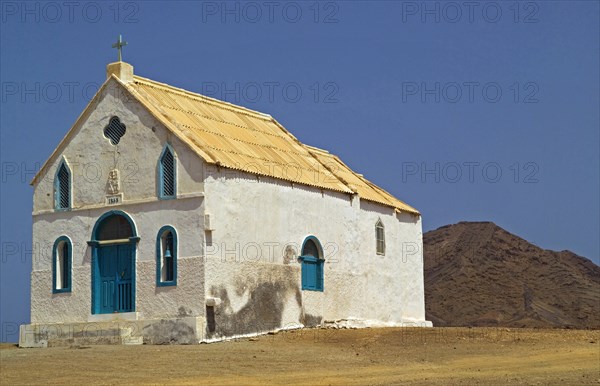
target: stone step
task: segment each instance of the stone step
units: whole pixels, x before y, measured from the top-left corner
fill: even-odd
[[[203,330],[202,320],[196,317],[187,317],[164,319],[138,320],[124,320],[123,315],[111,315],[111,319],[119,316],[119,320],[103,320],[104,316],[98,321],[74,323],[32,324],[20,326],[19,347],[46,347],[67,346],[82,347],[92,345],[119,344],[128,345],[155,344],[198,344],[202,338]],[[133,314],[125,317],[135,317]]]

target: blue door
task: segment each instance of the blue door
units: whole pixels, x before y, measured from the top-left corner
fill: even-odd
[[[117,244],[113,245],[103,246],[99,248],[97,261],[98,267],[98,286],[97,290],[98,300],[97,307],[98,305],[97,313],[129,312],[133,310],[133,292],[132,285],[133,251],[134,246],[131,244]]]

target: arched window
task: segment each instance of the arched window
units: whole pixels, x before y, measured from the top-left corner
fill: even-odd
[[[159,197],[163,199],[176,198],[176,165],[174,152],[170,145],[167,144],[164,149],[160,157],[158,166],[159,182]]]
[[[302,269],[302,290],[324,291],[323,265],[324,261],[321,246],[317,238],[313,236],[309,236],[304,241],[300,258],[302,261],[301,271]]]
[[[376,242],[376,250],[377,254],[381,255],[385,255],[385,231],[384,226],[381,220],[379,219],[376,224],[375,228]]]
[[[53,293],[71,292],[71,272],[72,250],[72,245],[70,239],[66,236],[61,236],[55,241],[53,249],[53,262],[52,266],[53,288]]]
[[[59,165],[55,178],[54,186],[55,192],[55,208],[59,210],[69,209],[71,206],[71,173],[67,164],[64,158]]]
[[[159,231],[157,237],[157,257],[156,280],[157,286],[175,286],[177,283],[177,235],[175,229],[170,226],[164,226]]]

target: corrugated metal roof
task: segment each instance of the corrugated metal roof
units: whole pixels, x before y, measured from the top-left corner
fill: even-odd
[[[301,143],[270,116],[143,78],[135,76],[134,82],[126,84],[126,87],[133,90],[144,104],[157,110],[168,123],[169,128],[187,139],[206,161],[224,167],[340,192],[353,193],[350,189],[333,174],[322,166]]]
[[[324,150],[310,146],[306,146],[313,155],[334,174],[351,189],[359,195],[361,199],[378,203],[393,207],[399,210],[415,214],[420,213],[414,208],[396,198],[388,192],[365,179],[363,175],[354,172],[338,157]]]
[[[340,192],[356,193],[363,199],[395,208],[399,210],[419,215],[417,210],[399,200],[353,171],[337,157],[323,150],[305,145],[299,141],[270,115],[258,112],[134,75],[133,82],[124,84],[147,107],[160,117],[163,122],[208,162],[228,168]]]

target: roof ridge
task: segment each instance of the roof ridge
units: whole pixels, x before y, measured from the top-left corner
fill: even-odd
[[[363,174],[357,172],[353,169],[348,166],[340,157],[334,154],[330,154],[334,159],[345,167],[367,186],[372,188],[378,192],[378,194],[382,196],[382,199],[391,204],[395,204],[385,196],[386,195],[381,193],[381,188],[377,185],[373,183],[369,180],[365,178]],[[395,197],[384,191],[386,193],[394,198]]]
[[[420,213],[417,209],[403,201],[399,199],[394,195],[388,192],[388,191],[381,187],[368,180],[363,176],[359,177],[368,184],[372,186],[373,189],[378,190],[382,195],[382,191],[384,196],[386,195],[390,197],[394,200],[401,203],[402,204],[409,208],[416,213]]]
[[[354,175],[362,182],[364,187],[369,187],[375,191],[380,196],[380,200],[376,200],[372,198],[361,196],[361,199],[393,207],[397,209],[407,211],[416,214],[421,214],[418,210],[398,198],[376,184],[367,179],[363,174],[357,172],[351,168],[337,155],[329,152],[329,151],[305,144],[303,145],[308,148],[309,152],[313,151],[322,155],[330,157],[347,169],[350,173]],[[337,176],[345,185],[352,189],[353,183],[349,183],[339,176]],[[383,204],[385,200],[387,204]],[[402,205],[398,205],[399,202]]]
[[[262,112],[221,100],[214,98],[181,88],[147,78],[136,75],[134,75],[134,82],[143,82],[154,86],[161,87],[168,91],[182,94],[188,97],[198,98],[206,102],[212,103],[220,107],[229,107],[258,117],[268,121],[274,119],[270,114]]]

